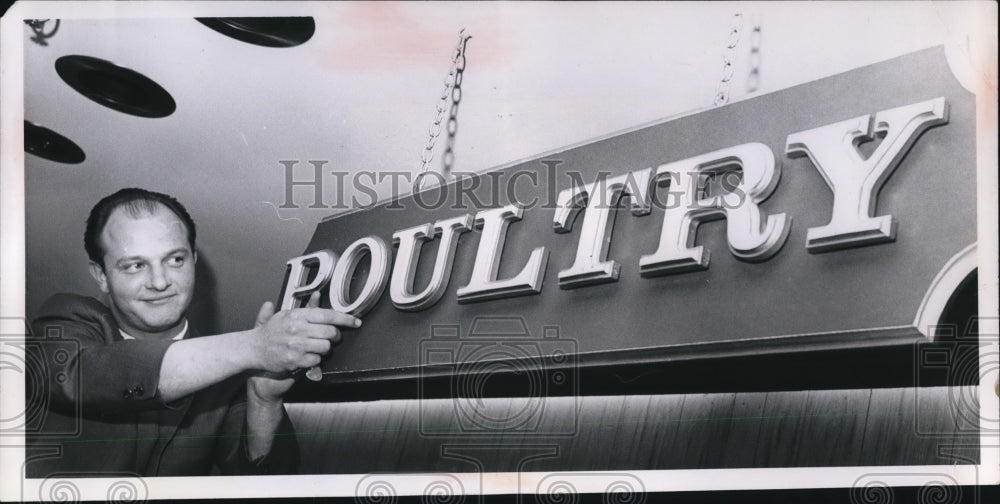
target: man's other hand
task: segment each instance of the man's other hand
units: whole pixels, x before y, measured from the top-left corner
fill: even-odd
[[[281,378],[271,373],[261,372],[249,378],[247,392],[261,401],[272,402],[278,401],[291,387],[294,383],[294,378],[288,373],[282,373],[287,377]],[[255,322],[254,329],[259,328],[265,325],[274,315],[274,304],[270,302],[265,302],[260,309]],[[307,306],[314,307],[318,306],[318,293],[314,293]],[[313,298],[317,299],[314,304]]]

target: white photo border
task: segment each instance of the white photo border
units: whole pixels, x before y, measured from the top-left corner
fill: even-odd
[[[308,2],[90,2],[56,2],[26,2],[15,5],[4,17],[0,57],[3,66],[0,93],[3,98],[0,147],[3,168],[0,172],[0,228],[3,238],[3,252],[0,256],[0,330],[6,335],[24,331],[25,254],[23,117],[24,113],[23,63],[24,51],[23,19],[65,17],[67,11],[77,13],[79,18],[145,18],[191,16],[310,15],[315,4]],[[646,492],[677,491],[855,487],[865,478],[876,474],[885,485],[917,486],[944,479],[957,485],[1000,485],[1000,440],[997,433],[980,431],[980,464],[974,465],[884,466],[624,471],[640,479]],[[988,315],[981,318],[980,334],[993,336],[992,344],[980,346],[980,370],[999,367],[996,336],[998,329],[997,152],[996,42],[994,30],[990,62],[970,61],[968,48],[949,48],[949,60],[958,77],[978,96],[977,127],[978,181],[979,313]],[[289,476],[144,478],[149,498],[198,498],[355,496],[356,489],[371,474],[338,474]],[[0,500],[35,500],[47,480],[24,478],[24,436],[0,436]],[[528,473],[458,473],[450,475],[474,494],[511,494],[534,488],[551,473],[532,472]],[[0,419],[11,419],[24,408],[24,375],[11,367],[0,366],[0,382],[3,388]],[[432,474],[379,474],[400,495],[419,495],[436,476]],[[117,479],[101,478],[71,479],[80,499],[104,499]],[[575,471],[563,477],[581,492],[603,492],[601,476],[609,471]],[[979,391],[981,418],[988,418],[1000,409],[994,383],[981,380]],[[983,16],[996,19],[996,4],[982,1]],[[6,349],[14,359],[25,358],[14,350]]]

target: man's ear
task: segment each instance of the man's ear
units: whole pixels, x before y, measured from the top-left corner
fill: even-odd
[[[89,270],[91,275],[98,284],[102,292],[106,294],[109,293],[107,278],[106,274],[102,265],[100,265],[90,260],[89,265]]]
[[[198,255],[196,250],[194,250],[193,252],[192,250],[193,261],[195,264],[197,263]]]

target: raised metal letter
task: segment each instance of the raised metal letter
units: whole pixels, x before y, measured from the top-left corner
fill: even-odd
[[[337,263],[332,274],[329,296],[332,309],[357,316],[362,316],[375,306],[387,283],[390,257],[388,246],[382,239],[376,236],[367,236],[356,241],[346,248],[341,258]],[[370,269],[364,286],[361,292],[353,302],[349,301],[351,280],[357,267],[366,252],[370,254]]]
[[[524,268],[514,277],[503,280],[497,279],[499,265],[508,226],[511,222],[520,220],[523,212],[523,207],[517,203],[500,208],[481,211],[476,214],[475,226],[482,229],[482,232],[473,270],[469,283],[457,291],[457,299],[459,303],[465,303],[540,293],[548,256],[544,247],[538,247],[533,250]]]
[[[641,276],[653,276],[707,269],[710,255],[702,246],[693,247],[698,225],[707,220],[723,217],[727,220],[727,238],[730,250],[739,259],[753,262],[766,260],[777,252],[787,237],[790,227],[790,218],[782,214],[767,216],[758,206],[777,186],[780,176],[780,170],[769,147],[760,143],[747,143],[659,166],[656,173],[657,181],[669,176],[672,184],[680,185],[679,191],[672,191],[680,200],[666,208],[658,248],[654,253],[640,257]],[[730,191],[703,199],[698,190],[699,181],[705,174],[718,173],[732,164],[742,169],[742,180]]]
[[[895,241],[896,221],[891,215],[874,217],[878,192],[921,133],[930,127],[948,123],[948,107],[944,97],[879,112],[875,116],[874,120],[868,115],[789,135],[787,139],[786,152],[789,156],[808,156],[833,191],[834,197],[831,221],[826,225],[807,229],[807,250],[813,253],[871,244]],[[860,141],[869,140],[880,133],[886,136],[867,159],[862,158],[856,147]]]
[[[393,244],[399,246],[390,283],[390,295],[393,305],[403,311],[418,311],[429,307],[438,302],[444,293],[450,278],[459,235],[471,228],[472,222],[471,213],[462,216],[436,222],[432,225],[426,224],[398,231],[393,236]],[[431,278],[425,289],[416,295],[412,293],[415,272],[423,243],[435,239],[436,235],[441,237]]]
[[[615,260],[606,260],[615,218],[612,212],[617,206],[621,197],[627,195],[631,197],[633,215],[649,214],[649,184],[652,168],[648,168],[600,180],[586,186],[577,186],[561,191],[558,196],[554,224],[555,232],[569,233],[580,210],[586,204],[586,210],[574,262],[570,267],[559,272],[559,287],[566,289],[619,280],[620,264]]]
[[[294,258],[287,262],[289,273],[279,310],[296,308],[302,298],[306,298],[312,293],[324,287],[330,279],[337,257],[332,251],[324,249],[316,252]],[[313,266],[317,269],[312,281],[305,285],[301,285],[308,280],[310,270]]]

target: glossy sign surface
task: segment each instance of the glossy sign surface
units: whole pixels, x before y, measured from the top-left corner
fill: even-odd
[[[318,226],[305,253],[327,249],[339,255],[357,240],[373,234],[390,242],[395,232],[469,215],[475,218],[517,202],[523,209],[518,220],[510,220],[493,257],[482,253],[483,228],[458,233],[450,279],[437,301],[414,311],[396,308],[386,294],[365,315],[363,328],[346,338],[323,365],[328,383],[418,375],[436,361],[423,350],[441,333],[459,356],[472,338],[491,339],[499,347],[523,348],[526,363],[542,348],[567,348],[574,353],[565,366],[661,361],[724,355],[906,343],[928,336],[916,323],[943,271],[975,243],[976,210],[975,99],[952,75],[942,48],[935,48],[806,84],[605,138],[498,170],[495,176],[480,176],[478,188],[461,193],[454,184],[325,221]],[[650,212],[635,212],[634,187],[604,191],[615,197],[617,210],[597,219],[604,227],[586,232],[587,203],[568,192],[575,214],[559,203],[559,194],[577,184],[634,173],[642,176],[651,167]],[[501,281],[541,267],[541,280],[504,297],[462,302],[456,292],[482,276],[480,261]],[[735,180],[698,188],[700,192],[670,199],[684,189],[660,178],[656,169],[674,163],[687,166],[685,179],[697,180],[703,171],[736,173]],[[418,255],[412,279],[404,279],[409,293],[423,293],[435,268],[435,251],[451,249],[427,240]],[[483,320],[498,317],[518,318],[525,330],[514,334],[472,334]],[[828,228],[867,221],[896,223],[852,238],[829,237]],[[702,212],[680,212],[670,203],[709,200],[720,195],[719,204]],[[688,223],[664,249],[661,240],[665,229],[679,225],[666,215]],[[829,170],[854,169],[869,179],[848,183],[851,177],[829,177]],[[701,251],[675,270],[668,261],[691,249]],[[735,160],[733,167],[719,159],[692,162],[719,151]],[[742,186],[745,199],[727,203],[731,191]],[[366,281],[364,267],[354,270],[358,290]],[[809,139],[817,130],[838,138]],[[835,183],[849,191],[834,198]],[[852,163],[838,169],[836,158]]]

